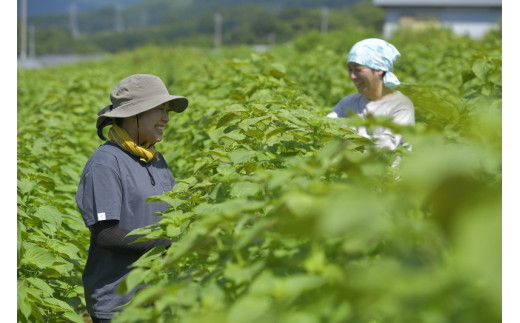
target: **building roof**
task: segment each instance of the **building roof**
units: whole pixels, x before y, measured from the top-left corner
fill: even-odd
[[[401,7],[405,6],[408,7],[502,7],[502,0],[373,0],[373,4],[376,6],[388,7],[392,7],[396,6]]]

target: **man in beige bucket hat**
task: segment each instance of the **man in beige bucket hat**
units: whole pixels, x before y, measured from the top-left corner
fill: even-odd
[[[167,248],[171,245],[171,240],[161,239],[133,243],[139,236],[126,236],[132,230],[156,223],[161,219],[156,215],[167,210],[168,204],[159,202],[151,203],[147,202],[147,197],[160,195],[174,187],[175,181],[162,155],[155,148],[155,143],[161,140],[165,127],[169,121],[169,111],[182,112],[188,107],[188,99],[182,96],[171,95],[159,77],[146,74],[137,74],[125,78],[114,87],[110,95],[111,104],[100,111],[96,125],[98,136],[106,141],[91,155],[84,168],[76,195],[76,201],[85,223],[91,232],[89,253],[83,275],[83,282],[87,309],[94,322],[109,322],[115,312],[131,299],[135,291],[119,296],[117,289],[118,285],[129,272],[130,265],[152,248],[161,245]],[[109,141],[103,136],[103,126],[112,125],[108,133]]]
[[[169,103],[169,109],[179,113],[183,112],[188,107],[188,101],[187,97],[170,95],[166,87],[160,78],[154,75],[146,74],[134,74],[122,80],[115,86],[111,92],[110,97],[112,104],[107,106],[98,113],[98,119],[96,125],[100,139],[106,140],[100,131],[104,127],[114,122],[113,118],[124,118],[133,116],[156,107],[167,102]]]

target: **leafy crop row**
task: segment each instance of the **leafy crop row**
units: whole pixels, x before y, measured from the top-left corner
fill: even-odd
[[[95,113],[107,104],[109,90],[120,79],[132,73],[151,73],[162,77],[171,92],[189,97],[191,106],[183,113],[172,115],[164,141],[158,144],[178,182],[172,191],[150,199],[171,204],[157,225],[134,232],[148,234],[148,238],[167,237],[175,242],[167,251],[157,248],[141,258],[120,288],[123,292],[145,282],[145,286],[123,312],[114,316],[114,322],[372,322],[499,322],[501,315],[501,37],[496,33],[479,42],[440,32],[427,35],[397,35],[393,41],[404,56],[395,66],[400,80],[417,85],[403,85],[400,90],[411,97],[416,107],[417,123],[414,128],[398,127],[385,118],[331,119],[323,117],[343,95],[354,92],[345,70],[345,54],[356,39],[342,35],[316,40],[314,36],[300,39],[296,46],[275,48],[268,53],[252,53],[246,48],[227,48],[210,54],[194,48],[144,48],[99,62],[48,70],[19,72],[18,103],[18,317],[20,321],[80,321],[85,309],[80,278],[88,247],[88,233],[74,204],[74,194],[84,162],[99,143],[94,130]],[[413,150],[388,151],[375,148],[370,141],[355,134],[349,126],[359,124],[371,127],[383,124],[403,133]]]

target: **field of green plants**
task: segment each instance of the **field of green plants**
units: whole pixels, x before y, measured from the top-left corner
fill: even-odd
[[[36,70],[18,70],[17,159],[17,301],[19,322],[83,322],[86,318],[81,275],[89,247],[89,233],[76,206],[74,196],[84,164],[100,142],[95,130],[96,113],[108,104],[110,90],[121,79],[136,72],[160,75],[172,94],[188,96],[191,105],[183,114],[172,114],[163,141],[157,144],[178,183],[171,192],[150,199],[165,201],[171,206],[157,225],[134,232],[148,234],[148,238],[166,237],[175,241],[168,250],[157,248],[140,258],[119,290],[125,291],[146,283],[126,309],[115,316],[113,322],[397,322],[502,322],[502,45],[501,30],[475,41],[441,30],[413,33],[402,31],[389,39],[403,55],[396,61],[394,72],[404,84],[398,89],[411,98],[416,108],[416,127],[398,127],[385,118],[333,119],[324,117],[343,96],[356,92],[345,69],[347,52],[356,41],[377,35],[369,32],[310,34],[261,54],[243,46],[217,50],[179,47],[147,47],[109,57],[103,61]],[[360,137],[348,126],[359,125],[384,125],[402,133],[413,149],[392,151],[376,148],[370,140]],[[397,156],[403,157],[397,167],[391,167]]]

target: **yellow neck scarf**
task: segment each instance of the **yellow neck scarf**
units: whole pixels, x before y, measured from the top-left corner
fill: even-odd
[[[114,124],[109,131],[108,136],[111,140],[117,144],[126,151],[138,157],[139,157],[140,161],[147,163],[151,161],[154,157],[158,161],[158,153],[155,147],[153,146],[146,148],[137,144],[129,135],[126,130]]]

